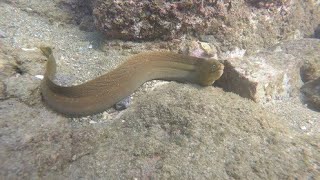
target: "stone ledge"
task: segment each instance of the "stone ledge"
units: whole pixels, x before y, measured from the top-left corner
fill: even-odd
[[[316,52],[320,52],[320,41],[313,39],[301,39],[303,40],[285,42],[270,48],[262,52],[240,58],[231,58],[223,60],[225,67],[224,74],[216,83],[217,86],[221,87],[226,91],[235,93],[245,98],[247,98],[259,103],[265,103],[277,100],[289,98],[293,96],[299,96],[300,88],[303,84],[300,76],[302,67],[308,60],[319,59],[320,55]]]

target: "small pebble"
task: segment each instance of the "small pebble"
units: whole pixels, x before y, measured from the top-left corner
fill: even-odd
[[[25,8],[25,11],[31,13],[29,12],[33,12],[33,9],[29,7]]]
[[[115,104],[115,109],[119,111],[123,110],[128,108],[131,102],[131,97],[129,96],[125,98],[119,102]]]
[[[35,75],[36,78],[41,80],[45,77],[43,75]]]
[[[91,120],[89,122],[90,124],[94,124],[98,122]]]
[[[36,48],[20,48],[24,51],[36,51],[38,49]]]
[[[111,117],[109,113],[105,112],[103,112],[102,116],[103,114],[103,118],[101,119],[108,120],[106,119],[111,119]]]

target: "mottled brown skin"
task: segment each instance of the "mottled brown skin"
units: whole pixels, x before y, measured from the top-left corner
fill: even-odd
[[[86,116],[101,112],[133,93],[140,85],[147,81],[156,79],[195,83],[204,86],[209,86],[222,75],[224,66],[217,60],[199,58],[168,52],[150,52],[142,53],[129,57],[128,60],[115,69],[99,77],[79,85],[67,87],[57,85],[53,81],[56,71],[56,64],[50,47],[41,47],[42,52],[48,59],[45,74],[41,84],[41,91],[43,99],[48,106],[54,110],[67,116],[74,117]]]

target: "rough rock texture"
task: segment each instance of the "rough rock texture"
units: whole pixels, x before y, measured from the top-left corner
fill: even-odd
[[[27,74],[25,75],[18,75],[7,78],[4,82],[6,89],[5,93],[6,97],[17,98],[21,101],[28,105],[42,104],[41,103],[41,98],[39,95],[39,89],[40,79],[37,78],[33,76]]]
[[[243,97],[248,98],[261,103],[287,98],[298,95],[302,84],[300,73],[300,68],[305,62],[318,61],[320,58],[320,40],[314,39],[305,39],[301,40],[291,41],[284,42],[259,53],[241,58],[233,59],[229,59],[225,61],[225,70],[223,76],[217,81],[217,85],[222,87],[224,90],[233,92]],[[310,74],[312,70],[304,70],[304,74]],[[315,71],[317,72],[317,66]]]
[[[106,132],[104,141],[96,153],[96,157],[102,160],[102,168],[98,168],[97,172],[104,176],[112,175],[119,176],[124,179],[132,178],[145,179],[143,178],[160,179],[176,178],[189,179],[206,178],[210,179],[249,178],[276,178],[310,178],[319,176],[316,169],[309,172],[302,170],[308,167],[313,168],[315,161],[305,158],[304,151],[295,150],[294,146],[303,146],[305,137],[300,137],[284,126],[283,122],[265,109],[261,108],[251,101],[242,99],[235,95],[221,91],[221,89],[207,88],[202,89],[172,83],[154,91],[124,113]],[[316,147],[309,146],[307,152],[311,156],[319,158],[315,153],[320,152]],[[115,152],[113,154],[105,153],[105,151]],[[315,138],[312,142],[318,142]]]
[[[38,75],[43,74],[44,70],[43,67],[47,59],[40,54],[39,50],[35,49],[15,49],[4,46],[0,48],[0,80],[1,78],[0,87],[0,99],[11,98],[17,98],[23,102],[29,105],[39,104],[41,100],[39,96],[39,89],[40,79],[35,76]]]
[[[15,58],[14,57],[14,50],[2,44],[0,44],[1,45],[0,52],[0,80],[2,80],[13,75],[14,74],[18,71],[17,68],[17,63]]]
[[[288,127],[285,120],[252,102],[231,93],[225,93],[221,89],[209,87],[203,88],[175,83],[170,83],[144,95],[115,120],[84,126],[75,122],[70,124],[68,120],[58,116],[42,107],[38,108],[32,108],[18,102],[13,99],[0,102],[1,124],[1,157],[1,176],[8,178],[86,178],[135,179],[143,179],[150,178],[154,179],[183,178],[211,178],[228,179],[233,178],[284,179],[289,178],[316,179],[320,174],[319,170],[320,152],[320,138],[317,132],[308,135],[299,133]]]
[[[220,52],[234,51],[236,48],[245,50],[249,53],[257,50],[262,47],[267,47],[285,39],[298,39],[304,37],[317,36],[318,32],[316,28],[320,23],[320,10],[319,2],[314,0],[304,2],[297,0],[250,0],[232,1],[228,0],[220,1],[156,1],[135,0],[129,1],[123,0],[115,1],[101,0],[97,1],[83,0],[17,0],[13,1],[5,0],[5,2],[17,7],[30,14],[38,14],[42,16],[48,17],[50,22],[58,26],[63,26],[68,23],[77,24],[81,30],[88,31],[95,30],[94,19],[99,29],[106,34],[110,38],[133,39],[175,39],[180,37],[184,34],[191,36],[195,36],[217,47]],[[95,17],[92,15],[94,9]]]
[[[315,56],[314,58],[311,58],[304,62],[303,66],[301,68],[301,78],[303,82],[306,82],[317,79],[319,76],[320,78],[320,60],[319,56]]]
[[[151,1],[137,0],[128,1],[124,0],[115,1],[103,0],[97,0],[94,4],[93,14],[95,15],[98,29],[105,33],[109,38],[134,39],[168,39],[177,38],[184,34],[190,34],[196,36],[205,35],[214,35],[214,42],[209,42],[222,47],[222,51],[226,51],[235,47],[242,49],[252,50],[258,47],[265,47],[276,43],[280,40],[287,39],[295,39],[313,35],[315,29],[320,22],[320,15],[319,2],[313,0],[309,1],[291,0],[273,0],[267,1],[263,0],[231,1],[227,0],[219,1],[159,1],[155,0]],[[204,36],[204,40],[208,38]]]
[[[315,109],[319,111],[320,111],[320,77],[318,78],[310,81],[306,83],[301,87],[301,91],[303,95],[303,99],[308,105],[308,107]]]
[[[60,118],[52,114],[45,113],[45,108],[31,108],[13,99],[0,102],[0,115],[1,138],[0,155],[1,163],[0,167],[1,171],[0,175],[1,179],[28,179],[31,177],[40,177],[47,174],[51,171],[61,170],[65,166],[67,162],[71,161],[71,152],[70,139],[71,135],[70,130],[70,126],[64,118]],[[58,126],[61,127],[57,129]]]
[[[11,55],[13,54],[13,50],[1,44],[0,53],[0,81],[1,79],[0,86],[0,99],[4,99],[6,96],[5,91],[6,88],[4,83],[3,80],[15,74],[18,69],[16,65],[15,58]]]

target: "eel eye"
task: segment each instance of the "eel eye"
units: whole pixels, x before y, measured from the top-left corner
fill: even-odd
[[[212,66],[212,70],[213,72],[216,68],[216,65],[214,63]]]

